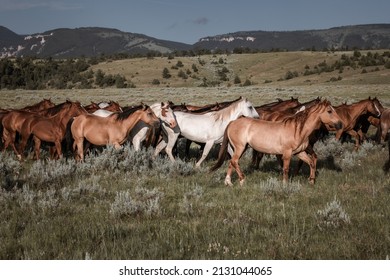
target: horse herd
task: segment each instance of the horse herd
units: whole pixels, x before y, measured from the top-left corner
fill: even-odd
[[[36,104],[19,109],[0,109],[0,130],[2,137],[2,149],[7,150],[10,146],[20,160],[24,159],[29,138],[33,140],[35,158],[40,159],[41,142],[49,143],[50,154],[52,159],[62,158],[64,149],[70,150],[78,161],[83,161],[86,152],[92,145],[99,146],[112,145],[116,148],[120,148],[122,144],[129,141],[137,151],[143,146],[154,146],[154,156],[158,156],[163,149],[172,162],[176,160],[173,151],[179,137],[187,138],[187,152],[192,141],[201,145],[202,155],[196,163],[197,168],[202,164],[215,144],[221,144],[218,158],[211,171],[218,169],[223,164],[229,152],[231,158],[228,167],[225,184],[232,185],[231,179],[233,171],[237,172],[240,184],[243,185],[245,177],[239,166],[239,160],[248,146],[253,149],[252,163],[258,167],[263,154],[276,154],[283,168],[283,182],[287,182],[291,158],[294,154],[300,159],[299,167],[304,161],[310,168],[309,183],[315,183],[317,157],[313,148],[316,142],[330,132],[334,132],[337,140],[341,140],[343,135],[348,134],[355,139],[355,149],[359,148],[371,124],[378,128],[377,136],[379,142],[385,138],[390,125],[390,109],[385,109],[377,98],[370,97],[351,104],[344,103],[333,107],[329,101],[318,98],[302,103],[296,98],[282,99],[255,107],[247,98],[241,97],[236,100],[221,102],[200,106],[182,104],[178,105],[171,102],[158,102],[149,106],[145,105],[121,107],[116,101],[93,103],[83,107],[80,102],[66,101],[56,106],[50,99],[45,99]]]

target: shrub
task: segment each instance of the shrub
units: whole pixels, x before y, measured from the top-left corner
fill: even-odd
[[[168,79],[172,76],[171,75],[169,71],[168,68],[164,67],[166,68],[163,69],[162,76],[164,79]]]
[[[346,213],[342,207],[340,202],[335,198],[334,197],[334,201],[328,202],[325,208],[321,210],[318,210],[316,214],[317,220],[317,226],[322,230],[329,228],[337,228],[350,224],[350,218],[348,214]]]
[[[160,83],[161,82],[157,79],[153,79],[152,82],[153,85],[159,85]]]
[[[187,79],[188,77],[188,75],[182,70],[181,69],[178,73],[178,77],[182,78],[183,79]]]
[[[135,198],[132,197],[129,190],[117,192],[115,198],[114,202],[110,206],[110,213],[116,217],[119,218],[130,216],[134,216],[143,215],[150,216],[157,215],[161,213],[160,202],[164,194],[156,189],[148,190],[144,188],[137,188],[135,191]]]

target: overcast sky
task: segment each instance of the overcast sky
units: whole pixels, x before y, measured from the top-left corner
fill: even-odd
[[[239,31],[251,31],[255,30],[274,31],[321,29],[347,25],[379,23],[390,23],[390,0],[273,0],[269,1],[257,0],[113,0],[106,1],[95,0],[0,0],[0,25],[4,26],[19,34],[29,34],[38,33],[58,28],[97,27],[104,27],[115,28],[126,32],[139,33],[161,39],[193,44],[203,37]]]

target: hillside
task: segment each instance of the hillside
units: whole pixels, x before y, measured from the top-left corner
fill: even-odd
[[[73,29],[65,28],[52,30],[37,34],[19,35],[4,27],[0,26],[0,57],[10,57],[35,56],[41,58],[49,57],[58,58],[75,58],[83,56],[90,57],[122,53],[129,54],[145,54],[150,52],[163,53],[171,53],[175,51],[194,50],[208,50],[213,51],[217,49],[230,52],[241,48],[247,52],[253,50],[269,51],[274,49],[291,51],[304,50],[314,50],[334,49],[338,50],[367,49],[390,49],[390,24],[367,24],[332,28],[323,30],[291,31],[280,32],[262,31],[245,31],[213,36],[202,38],[193,45],[157,39],[146,35],[126,32],[115,29],[95,27],[86,27]]]
[[[144,58],[137,58],[105,62],[92,66],[93,71],[100,69],[107,74],[122,74],[137,87],[185,87],[212,86],[242,86],[247,79],[252,85],[268,84],[273,85],[305,85],[331,83],[343,85],[364,83],[369,84],[390,84],[390,69],[383,66],[371,66],[343,67],[343,70],[324,71],[319,74],[308,74],[307,71],[313,71],[325,65],[329,66],[340,61],[342,57],[353,57],[355,52],[315,52],[304,51],[300,52],[290,52],[220,55],[206,55],[198,57],[176,57],[172,59],[162,57],[150,59]],[[167,68],[171,76],[168,80],[162,77],[163,68]],[[376,53],[377,52],[360,52],[363,58]],[[291,72],[298,75],[291,78],[286,79],[286,74]],[[187,78],[179,77],[180,72],[186,73]],[[240,79],[241,83],[235,83],[236,76]],[[154,79],[158,80],[160,84],[152,83]],[[385,51],[378,51],[377,54],[383,54]],[[196,73],[193,67],[197,69]]]
[[[321,30],[308,30],[281,32],[259,31],[245,31],[206,37],[200,39],[194,46],[195,48],[206,49],[213,49],[232,50],[236,48],[245,48],[263,50],[268,51],[274,49],[287,50],[292,51],[314,49],[318,50],[329,49],[351,49],[355,48],[362,49],[383,49],[390,48],[390,24],[370,24],[368,25],[358,25],[338,27]]]
[[[101,28],[96,27],[69,29],[65,28],[48,31],[40,34],[24,35],[18,35],[4,27],[0,27],[0,57],[15,56],[30,56],[59,58],[78,57],[84,56],[89,57],[105,54],[125,53],[130,54],[144,54],[150,51],[162,53],[168,53],[177,50],[182,50],[189,49],[191,46],[181,43],[156,39],[145,35],[120,31],[115,29]]]

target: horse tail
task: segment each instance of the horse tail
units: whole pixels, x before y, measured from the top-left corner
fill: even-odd
[[[156,136],[156,131],[157,129],[153,126],[149,126],[149,128],[146,135],[145,142],[144,144],[146,148],[148,148],[154,144]]]
[[[221,167],[225,160],[227,156],[227,152],[229,141],[229,139],[227,133],[229,125],[228,125],[225,130],[224,132],[223,141],[222,141],[218,156],[217,163],[216,161],[215,165],[210,168],[210,172],[217,170],[220,166]]]
[[[74,118],[71,118],[68,122],[66,126],[65,137],[65,144],[66,150],[65,148],[66,153],[70,153],[73,154],[74,148],[74,141],[73,136],[71,130],[71,126],[74,120]]]

